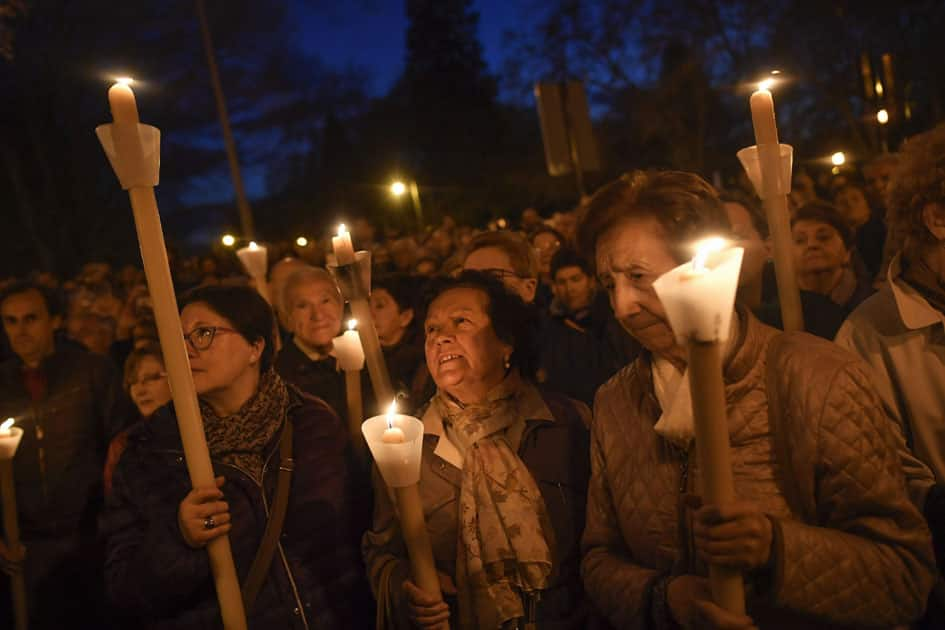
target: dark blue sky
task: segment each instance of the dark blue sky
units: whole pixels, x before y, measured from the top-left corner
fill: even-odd
[[[297,36],[304,49],[317,55],[330,66],[342,67],[352,64],[368,69],[371,77],[370,93],[377,95],[384,94],[403,70],[407,21],[404,0],[343,0],[339,2],[297,2],[294,9],[299,27]],[[519,3],[507,0],[475,0],[473,5],[480,15],[480,40],[484,49],[485,60],[492,72],[498,72],[502,59],[502,40],[503,32],[514,27],[519,13]]]

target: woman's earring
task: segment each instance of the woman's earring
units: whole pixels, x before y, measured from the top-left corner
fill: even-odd
[[[510,360],[510,356],[507,355],[504,359],[504,366],[507,371],[511,366]]]

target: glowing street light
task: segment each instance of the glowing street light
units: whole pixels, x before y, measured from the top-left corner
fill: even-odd
[[[221,239],[221,243],[226,247],[233,247],[236,242],[236,238],[231,234],[224,234]]]
[[[396,197],[399,197],[403,195],[407,192],[407,187],[405,183],[399,180],[393,182],[390,187],[390,193]]]
[[[846,161],[846,156],[842,151],[838,151],[831,155],[831,162],[833,165],[838,167],[843,165]]]
[[[308,246],[308,240],[307,238],[303,236],[299,236],[295,241],[296,245],[303,248]]]
[[[876,115],[877,122],[882,125],[888,124],[889,120],[889,112],[885,109],[880,109]]]

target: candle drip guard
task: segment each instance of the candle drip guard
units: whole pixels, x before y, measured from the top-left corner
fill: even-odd
[[[361,299],[366,300],[371,294],[371,253],[363,250],[355,252],[355,261],[349,264],[338,265],[334,254],[327,254],[327,267],[338,285],[345,300],[351,302]]]

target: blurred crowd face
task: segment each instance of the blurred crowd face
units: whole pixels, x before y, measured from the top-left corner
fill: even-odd
[[[853,186],[846,186],[838,191],[834,198],[834,204],[839,212],[850,226],[856,229],[866,223],[871,218],[871,209],[864,193],[859,187]]]
[[[376,234],[374,226],[366,218],[356,218],[353,222],[351,228],[351,233],[353,241],[360,247],[365,247],[374,242]]]
[[[792,183],[792,188],[789,196],[795,209],[801,207],[808,203],[817,199],[816,189],[814,180],[807,173],[801,172],[795,174]]]
[[[408,308],[401,310],[397,303],[387,290],[382,288],[377,288],[372,291],[369,302],[373,318],[380,342],[384,346],[394,346],[403,338],[407,328],[413,319],[414,314],[413,309]]]
[[[410,238],[402,238],[392,242],[389,249],[392,261],[397,270],[403,272],[407,272],[412,269],[415,258],[415,251],[417,248],[416,244]]]
[[[792,229],[796,266],[798,274],[819,273],[834,271],[848,264],[850,259],[850,254],[842,238],[835,228],[828,223],[804,220],[796,222]]]
[[[863,170],[867,185],[867,191],[871,202],[879,207],[885,206],[884,197],[890,181],[896,168],[896,163],[892,160],[884,160],[870,165]]]
[[[277,262],[271,269],[269,275],[269,284],[272,297],[274,310],[283,329],[290,330],[291,326],[289,318],[289,311],[285,304],[282,303],[284,299],[284,291],[287,280],[291,274],[307,265],[297,258],[287,257]]]
[[[534,237],[532,242],[538,255],[539,271],[542,275],[550,274],[550,268],[551,260],[555,253],[561,248],[562,244],[554,234],[550,232],[541,232]]]
[[[744,248],[744,252],[739,281],[739,286],[750,285],[761,282],[765,264],[771,253],[771,246],[769,241],[763,239],[752,222],[750,213],[742,204],[735,202],[725,202],[724,205],[737,245]]]
[[[556,298],[560,302],[567,312],[572,314],[577,313],[590,307],[595,288],[593,278],[587,275],[580,266],[569,266],[558,269],[554,277],[553,292]]]
[[[491,274],[500,279],[507,288],[521,297],[527,304],[534,301],[537,285],[537,280],[533,278],[523,278],[517,275],[507,253],[498,247],[483,247],[472,252],[467,256],[463,264],[463,270],[476,270]]]
[[[470,288],[457,288],[446,291],[437,297],[430,305],[425,323],[425,354],[428,368],[437,386],[461,402],[472,403],[483,400],[490,390],[502,382],[505,376],[505,359],[511,355],[513,348],[497,337],[488,313],[488,297],[482,290]]]
[[[14,352],[27,366],[36,367],[43,359],[54,351],[54,333],[60,322],[60,318],[51,316],[42,295],[35,289],[8,296],[0,305],[0,314],[7,337]]]
[[[232,323],[205,304],[197,302],[186,306],[181,313],[181,323],[184,334],[195,387],[198,395],[214,398],[223,396],[238,383],[244,381],[259,372],[259,358],[264,344],[261,340],[255,344],[248,343],[234,328]],[[209,339],[209,345],[203,347]]]
[[[298,340],[306,346],[325,353],[332,348],[332,339],[340,334],[343,305],[337,287],[329,281],[316,280],[297,285],[286,296],[286,306],[289,313],[290,329]]]
[[[526,208],[522,213],[520,222],[522,230],[527,233],[537,228],[542,222],[541,216],[535,208]]]
[[[653,218],[625,219],[599,238],[595,250],[595,257],[599,283],[608,293],[615,315],[622,326],[645,347],[656,354],[667,358],[684,356],[685,351],[677,346],[664,309],[651,284],[661,275],[677,266],[658,222]]]
[[[163,363],[156,357],[152,355],[146,355],[139,360],[133,379],[129,384],[129,394],[142,417],[148,418],[159,408],[171,400],[171,394]]]
[[[443,228],[439,228],[433,232],[428,240],[427,245],[441,260],[448,258],[453,253],[453,240],[449,232]]]

